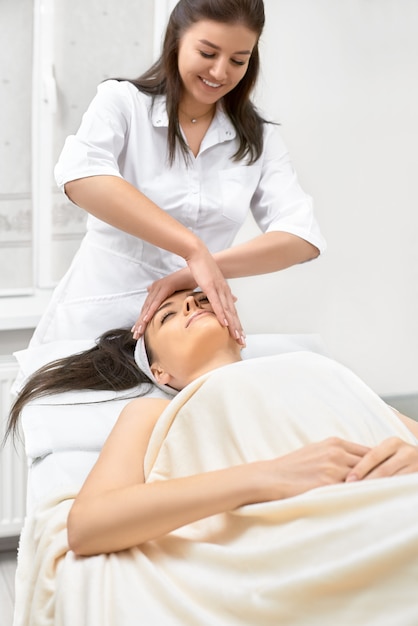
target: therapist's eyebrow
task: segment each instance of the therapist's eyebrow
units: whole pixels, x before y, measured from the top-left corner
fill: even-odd
[[[215,50],[221,50],[220,46],[217,45],[207,40],[203,39],[202,38],[199,42],[212,48]],[[240,51],[237,51],[232,54],[245,55],[251,55],[252,51],[250,50],[244,50]]]

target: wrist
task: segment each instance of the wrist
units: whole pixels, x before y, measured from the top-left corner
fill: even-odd
[[[279,489],[276,480],[273,485],[273,473],[271,469],[269,461],[257,461],[242,466],[244,470],[242,478],[242,483],[245,487],[245,502],[242,504],[255,504],[270,501],[282,497],[277,493]]]
[[[175,291],[180,291],[188,289],[192,290],[196,288],[197,284],[191,273],[191,272],[188,266],[176,271],[172,276],[174,283]]]
[[[182,256],[187,263],[188,263],[203,254],[209,254],[208,250],[206,246],[201,239],[192,233],[190,233],[191,237],[187,241]]]

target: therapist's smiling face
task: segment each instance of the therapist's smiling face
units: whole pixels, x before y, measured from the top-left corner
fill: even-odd
[[[162,303],[149,324],[146,331],[146,341],[150,358],[150,367],[158,380],[156,369],[167,373],[178,382],[160,381],[164,384],[170,384],[176,388],[180,388],[197,376],[207,367],[209,363],[221,355],[223,359],[230,357],[231,362],[240,358],[240,349],[236,341],[231,338],[228,328],[221,326],[206,295],[202,292],[183,291],[173,294]]]
[[[193,114],[197,115],[196,107],[215,103],[237,85],[244,76],[247,70],[252,51],[257,41],[257,34],[239,22],[230,24],[208,20],[201,20],[192,25],[183,35],[180,41],[178,55],[178,67],[184,90],[181,107]]]

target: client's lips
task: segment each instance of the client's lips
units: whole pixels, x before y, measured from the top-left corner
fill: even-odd
[[[189,317],[186,324],[186,328],[198,317],[204,314],[212,314],[212,311],[202,310],[194,313]]]

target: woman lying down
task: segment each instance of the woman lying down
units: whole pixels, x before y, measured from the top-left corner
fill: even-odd
[[[127,332],[112,332],[91,352],[54,363],[29,380],[11,415],[12,427],[24,402],[36,395],[73,388],[106,388],[93,362],[103,354],[110,370],[123,360],[127,377],[120,384],[129,387],[140,381],[139,368],[168,392],[180,391],[171,401],[147,397],[133,399],[123,411],[79,494],[67,494],[39,514],[22,536],[21,550],[32,541],[32,561],[37,564],[36,583],[22,600],[25,604],[14,624],[129,625],[234,626],[355,624],[417,626],[416,582],[418,574],[418,424],[389,407],[349,370],[328,358],[305,351],[241,361],[239,345],[218,322],[204,293],[179,291],[162,304],[135,349]],[[109,380],[102,363],[98,370]]]

